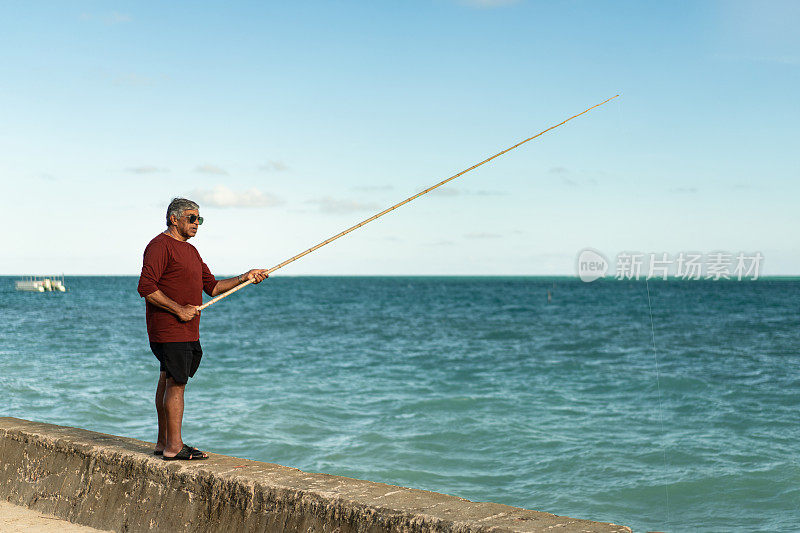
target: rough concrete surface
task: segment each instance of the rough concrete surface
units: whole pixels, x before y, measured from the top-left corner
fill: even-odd
[[[0,533],[103,533],[103,530],[75,524],[59,518],[23,507],[0,501]]]
[[[0,417],[0,499],[77,523],[101,529],[128,532],[150,531],[191,532],[243,531],[264,532],[328,532],[332,533],[425,532],[631,532],[628,527],[565,517],[492,503],[479,503],[443,494],[325,474],[310,473],[279,465],[214,454],[207,460],[196,462],[166,462],[151,454],[153,444],[133,439],[92,432],[81,429]]]

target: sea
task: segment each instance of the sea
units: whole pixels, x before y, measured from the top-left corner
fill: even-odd
[[[320,472],[433,491],[569,516],[626,525],[637,531],[800,531],[800,281],[793,279],[663,281],[524,277],[275,277],[240,291],[202,311],[201,321],[202,364],[187,386],[183,441],[208,451]],[[17,293],[12,276],[0,279],[0,415],[71,426],[154,442],[157,429],[154,398],[159,366],[149,347],[144,320],[144,302],[136,292],[137,277],[66,277],[67,293]]]

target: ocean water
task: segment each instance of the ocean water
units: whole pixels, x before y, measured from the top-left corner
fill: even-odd
[[[184,441],[209,451],[329,473],[447,493],[478,501],[491,501],[570,516],[625,524],[637,531],[789,531],[800,529],[800,282],[788,280],[745,282],[658,282],[601,280],[588,284],[569,278],[276,277],[221,301],[203,312],[200,335],[205,354],[199,371],[187,386]],[[0,279],[0,414],[154,441],[157,432],[153,399],[159,365],[147,346],[143,303],[136,292],[137,277],[67,277],[68,294],[16,293],[11,277]]]

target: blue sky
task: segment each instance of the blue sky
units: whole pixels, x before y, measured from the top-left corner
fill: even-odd
[[[797,239],[800,166],[797,158],[800,72],[800,3],[788,2],[565,2],[436,0],[396,2],[46,2],[5,4],[0,21],[0,164],[2,243],[0,273],[137,274],[146,242],[163,229],[165,207],[174,195],[197,199],[206,222],[193,242],[215,273],[237,273],[253,266],[269,267],[396,202],[500,150],[620,92],[621,97],[353,233],[282,270],[283,274],[573,274],[577,252],[590,246],[612,257],[619,252],[762,252],[764,274],[800,274],[800,247]]]

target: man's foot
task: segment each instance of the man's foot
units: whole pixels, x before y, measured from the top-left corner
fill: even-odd
[[[155,448],[152,455],[159,456],[163,455],[163,451],[165,447],[165,445],[161,443],[157,442],[155,445]]]
[[[168,461],[171,460],[198,460],[207,459],[208,455],[201,451],[197,449],[184,444],[183,448],[175,455],[171,456],[164,454],[163,459]]]

